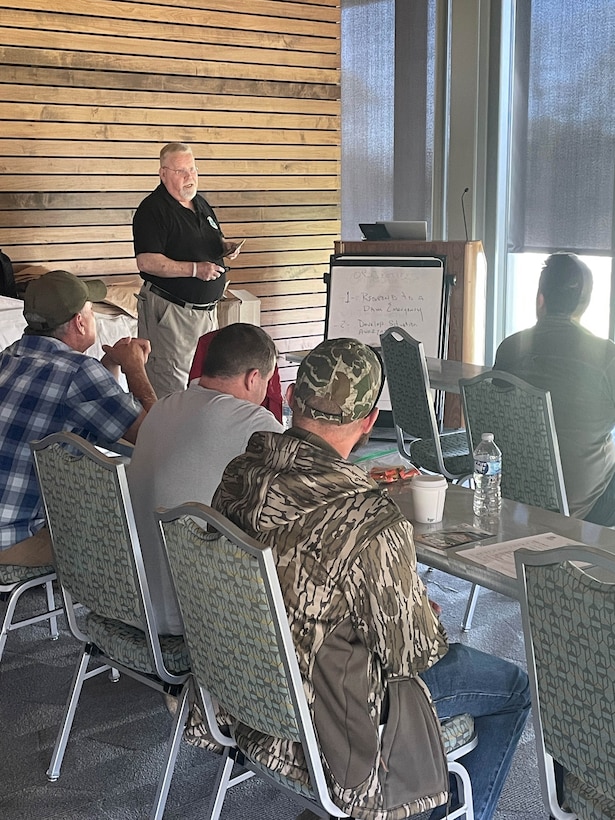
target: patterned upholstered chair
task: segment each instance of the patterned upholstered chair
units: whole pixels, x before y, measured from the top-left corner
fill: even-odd
[[[541,785],[546,810],[556,820],[610,820],[615,817],[615,643],[615,555],[593,547],[571,546],[543,552],[519,550],[515,556],[520,589],[528,668],[530,679]],[[563,800],[558,800],[554,770],[554,760],[563,767]]]
[[[59,635],[57,624],[57,617],[64,611],[60,608],[56,608],[54,599],[53,582],[56,578],[55,568],[51,566],[29,567],[10,565],[0,565],[0,601],[6,601],[6,607],[0,629],[0,659],[2,658],[7,638],[10,631],[45,620],[49,620],[50,634],[52,640],[56,640]],[[29,590],[40,586],[45,587],[46,605],[43,611],[35,615],[17,620],[13,620],[17,605],[22,595]]]
[[[503,467],[501,488],[503,497],[534,506],[568,515],[569,511],[550,396],[549,392],[537,388],[510,374],[497,371],[489,371],[469,380],[459,380],[469,444],[472,451],[480,441],[483,432],[493,432],[495,441],[502,452]],[[479,587],[473,587],[462,625],[466,631],[470,628]],[[532,463],[530,469],[528,463],[530,457]]]
[[[84,680],[111,668],[115,680],[122,671],[156,690],[178,696],[178,704],[151,818],[161,819],[187,713],[189,659],[182,636],[158,636],[128,491],[123,459],[109,458],[73,433],[56,433],[31,445],[51,535],[56,568],[71,632],[83,644],[47,775],[52,782],[58,778]],[[84,618],[77,618],[74,603],[85,606]],[[100,664],[88,672],[90,659]]]
[[[344,817],[343,812],[331,801],[318,748],[318,743],[306,700],[271,548],[259,544],[214,510],[201,504],[188,504],[162,512],[159,516],[185,628],[185,636],[191,658],[193,675],[200,693],[211,734],[225,748],[208,816],[209,820],[218,820],[228,788],[255,773],[282,789],[291,791],[294,797],[320,814]],[[251,756],[245,727],[303,744],[308,774],[308,780],[298,780],[269,769]],[[476,746],[477,740],[471,715],[461,715],[450,720],[443,727],[445,747],[449,753],[449,770],[456,778],[462,805],[448,817],[473,820],[472,790],[467,770],[456,760]],[[231,737],[219,729],[216,720],[215,702],[237,718],[244,728]],[[233,778],[233,766],[236,758],[245,770]]]
[[[402,328],[392,327],[380,336],[382,355],[384,361],[399,453],[419,469],[442,474],[450,481],[461,481],[470,477],[473,471],[473,464],[465,431],[440,434],[438,429],[423,344],[414,339]],[[408,446],[405,440],[408,436],[411,440]]]

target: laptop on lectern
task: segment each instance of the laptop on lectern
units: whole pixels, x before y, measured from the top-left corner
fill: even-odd
[[[403,240],[426,241],[427,237],[427,221],[382,221],[375,224],[378,225],[383,225],[391,239],[398,240]]]
[[[359,227],[361,230],[365,239],[369,241],[380,241],[387,240],[391,238],[384,224],[380,223],[359,223]]]

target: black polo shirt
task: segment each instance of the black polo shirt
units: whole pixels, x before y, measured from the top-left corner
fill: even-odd
[[[162,183],[140,203],[133,218],[133,234],[135,255],[142,253],[158,253],[176,261],[200,262],[208,261],[223,265],[223,235],[213,210],[204,198],[198,194],[192,200],[195,210],[183,206],[169,194]],[[169,278],[156,276],[143,272],[141,277],[183,300],[198,304],[205,304],[219,300],[223,294],[226,278],[224,274],[217,279],[208,281],[190,277]]]

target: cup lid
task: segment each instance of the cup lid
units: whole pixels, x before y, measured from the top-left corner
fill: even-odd
[[[440,475],[430,475],[422,474],[411,479],[411,486],[432,489],[440,489],[449,485],[444,476]]]

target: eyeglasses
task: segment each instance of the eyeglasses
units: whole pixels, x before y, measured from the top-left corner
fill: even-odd
[[[186,169],[174,169],[167,166],[161,166],[165,169],[168,170],[177,176],[181,176],[183,178],[187,178],[191,176],[196,176],[198,173],[198,169],[196,166]]]

